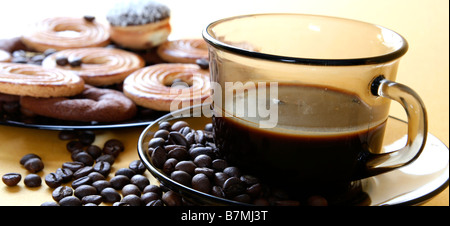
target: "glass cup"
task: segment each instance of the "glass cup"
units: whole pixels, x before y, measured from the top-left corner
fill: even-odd
[[[213,94],[213,122],[217,147],[227,160],[244,171],[259,177],[272,186],[284,188],[299,198],[315,194],[337,199],[352,190],[359,179],[377,175],[407,165],[418,158],[426,142],[427,130],[427,119],[425,107],[419,96],[411,89],[395,81],[400,59],[408,50],[407,41],[400,35],[389,29],[368,23],[347,19],[314,15],[290,14],[260,14],[239,16],[220,20],[212,23],[204,30],[203,36],[209,46],[211,79]],[[388,152],[383,149],[382,143],[391,100],[399,102],[404,108],[408,117],[408,139],[404,148]]]

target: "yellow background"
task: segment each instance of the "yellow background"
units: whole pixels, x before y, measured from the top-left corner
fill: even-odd
[[[409,44],[409,52],[401,59],[397,81],[410,86],[421,96],[427,108],[429,119],[429,132],[441,139],[448,147],[449,143],[449,0],[333,0],[229,0],[225,1],[205,0],[166,0],[165,2],[172,10],[172,39],[187,37],[201,37],[201,31],[210,22],[224,17],[254,13],[280,12],[316,14],[349,18],[376,24],[395,30],[407,39]],[[27,153],[38,153],[45,157],[46,168],[40,175],[44,175],[59,167],[61,162],[70,161],[70,156],[64,152],[65,142],[57,140],[57,132],[0,126],[0,174],[16,171],[25,175],[25,171],[18,163],[20,157]],[[105,13],[112,1],[95,1],[89,0],[67,1],[46,0],[36,1],[15,0],[1,3],[0,12],[0,38],[12,37],[20,35],[26,24],[47,16],[57,16],[66,15],[71,16],[94,15],[100,20],[104,19]],[[138,158],[135,150],[137,140],[142,128],[103,131],[98,140],[99,144],[110,137],[119,137],[126,140],[126,152],[115,168],[126,166],[131,161]],[[22,178],[21,186],[12,189],[0,184],[0,205],[12,205],[21,204],[38,205],[44,201],[41,196],[26,192]],[[448,189],[424,205],[449,205]],[[406,115],[399,105],[392,104],[391,114],[406,120]],[[45,185],[35,189],[45,192],[50,189]],[[58,158],[65,155],[64,161]]]

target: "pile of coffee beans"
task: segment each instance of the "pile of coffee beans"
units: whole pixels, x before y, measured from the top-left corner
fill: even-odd
[[[168,122],[161,123],[158,130],[148,144],[148,154],[153,165],[161,170],[174,181],[207,194],[240,202],[257,205],[282,205],[297,206],[302,204],[299,201],[290,199],[287,193],[279,189],[272,189],[265,185],[261,180],[254,176],[246,174],[236,167],[229,165],[227,161],[221,157],[220,153],[214,142],[212,124],[207,124],[203,130],[196,130],[191,128],[187,122],[182,121],[178,121],[172,124]],[[319,196],[312,196],[303,204],[312,205],[327,205],[327,200]]]

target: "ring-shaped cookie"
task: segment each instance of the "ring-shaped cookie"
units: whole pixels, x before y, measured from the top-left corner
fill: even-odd
[[[116,84],[117,83],[121,83],[128,75],[136,70],[145,66],[144,60],[136,54],[128,51],[112,48],[92,47],[90,48],[83,48],[62,50],[45,58],[41,65],[45,68],[58,68],[71,71],[83,78],[86,83],[96,86]],[[58,65],[56,61],[60,57],[65,57],[69,60],[74,59],[81,59],[81,66],[72,66],[69,64],[62,66]]]
[[[48,49],[62,50],[66,49],[88,47],[99,47],[106,46],[110,41],[110,37],[108,27],[95,21],[89,21],[83,18],[69,17],[55,17],[43,19],[29,28],[27,33],[22,36],[22,42],[28,47],[40,52],[43,52]]]
[[[182,39],[176,40],[168,41],[162,44],[158,47],[157,52],[160,58],[167,62],[174,63],[191,63],[195,64],[197,59],[208,59],[208,49],[207,45],[205,41],[201,39]]]
[[[161,111],[167,111],[176,110],[182,106],[196,104],[200,104],[210,96],[210,86],[209,71],[201,69],[198,65],[192,64],[156,64],[138,70],[128,76],[124,81],[123,92],[138,105],[148,108]],[[186,86],[173,86],[174,81],[182,81]]]
[[[83,91],[84,87],[84,81],[78,76],[72,72],[58,69],[43,68],[40,66],[27,64],[11,63],[0,63],[0,92],[3,93],[15,95],[39,97],[49,97],[70,96],[75,95]]]

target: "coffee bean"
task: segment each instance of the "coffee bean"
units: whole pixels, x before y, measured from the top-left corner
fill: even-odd
[[[229,177],[228,175],[222,172],[216,172],[214,175],[214,183],[219,186],[222,187],[225,182]]]
[[[129,178],[132,178],[136,173],[132,170],[128,168],[122,168],[118,169],[115,173],[115,176],[119,175],[123,175]]]
[[[82,162],[85,166],[92,166],[94,164],[94,160],[91,155],[86,152],[82,151],[81,151],[74,156],[73,160],[78,162]]]
[[[66,168],[72,170],[70,171],[75,172],[80,169],[84,167],[84,164],[80,162],[66,162],[62,164],[62,168]]]
[[[102,190],[100,194],[102,196],[103,200],[103,202],[110,203],[112,203],[117,202],[121,200],[121,196],[114,188],[108,187]]]
[[[240,194],[244,193],[246,190],[246,188],[240,180],[239,178],[235,177],[230,177],[224,182],[223,186],[223,190],[224,192],[227,197],[233,197]]]
[[[178,148],[178,147],[171,150],[167,153],[167,157],[170,158],[174,158],[178,160],[178,161],[187,160],[189,158],[189,154],[185,147],[181,148]]]
[[[192,177],[192,181],[191,183],[193,188],[197,190],[205,193],[209,193],[211,189],[211,184],[209,179],[205,174],[199,173],[201,174],[197,174]]]
[[[155,138],[161,138],[165,140],[166,139],[168,139],[169,131],[162,129],[161,129],[156,132],[155,133],[153,136]]]
[[[41,186],[42,181],[40,176],[36,174],[31,173],[26,176],[24,180],[24,183],[26,187],[37,187]]]
[[[74,195],[80,199],[81,199],[85,196],[92,195],[96,195],[97,193],[97,192],[96,188],[90,185],[82,185],[78,187],[77,187],[74,192]]]
[[[164,149],[160,147],[158,147],[154,149],[151,156],[151,161],[154,166],[158,168],[162,168],[164,164],[167,159],[166,153]]]
[[[48,201],[43,203],[39,206],[60,206],[58,203],[50,201]]]
[[[52,198],[57,202],[58,202],[65,197],[70,196],[72,196],[73,193],[73,189],[68,186],[60,186],[53,190],[52,194]]]
[[[31,153],[29,154],[27,154],[23,156],[20,160],[20,164],[23,165],[30,159],[35,158],[41,159],[38,155]]]
[[[120,201],[122,202],[130,205],[131,206],[140,206],[142,205],[142,201],[140,197],[134,194],[130,194],[126,196]]]
[[[24,164],[24,166],[29,172],[34,173],[41,171],[44,167],[44,165],[41,159],[39,158],[30,158],[32,159],[28,159]]]
[[[138,186],[137,186],[134,184],[129,184],[125,185],[122,189],[122,195],[125,196],[132,194],[139,196],[141,195],[141,191]]]
[[[171,131],[171,127],[172,127],[171,123],[167,122],[161,122],[159,125],[159,130],[166,130],[170,132]]]
[[[189,126],[189,124],[187,122],[183,121],[178,121],[172,124],[174,125],[171,126],[171,130],[174,131],[178,131],[184,127]]]
[[[66,144],[66,148],[69,152],[73,153],[72,152],[79,150],[83,150],[84,146],[80,141],[76,140],[73,140],[69,142]]]
[[[111,164],[107,162],[103,161],[99,161],[101,162],[97,162],[93,167],[93,169],[94,171],[99,173],[106,177],[108,176],[111,170]]]
[[[146,192],[148,193],[143,193],[141,196],[141,200],[143,201],[144,205],[146,205],[152,201],[160,199],[160,195],[156,194],[158,193],[152,192]]]
[[[194,173],[197,174],[201,173],[206,175],[209,178],[214,179],[214,170],[210,168],[204,167],[197,167],[196,169],[195,167]]]
[[[191,175],[186,172],[178,170],[171,172],[170,178],[179,183],[186,186],[190,186],[191,182]]]
[[[223,172],[230,176],[231,177],[238,177],[238,179],[241,175],[240,171],[237,167],[231,166],[224,168],[223,171]]]
[[[210,156],[203,154],[201,154],[196,157],[195,156],[194,163],[199,167],[211,167],[212,163],[212,158]]]
[[[56,188],[60,186],[62,184],[63,180],[63,179],[59,174],[55,173],[50,173],[45,176],[45,183],[51,188]]]
[[[120,152],[124,151],[124,144],[120,141],[116,139],[111,139],[107,141],[106,141],[103,148],[103,152],[106,154],[109,154],[115,157],[117,157],[118,156]]]
[[[209,62],[208,60],[203,58],[198,58],[200,59],[196,59],[196,61],[195,61],[198,66],[202,69],[206,69],[205,70],[209,68]]]
[[[179,161],[175,166],[175,170],[180,170],[185,172],[191,175],[194,175],[195,168],[197,167],[195,163],[192,161]]]
[[[82,204],[80,199],[74,196],[68,196],[63,198],[59,201],[59,205],[62,206],[81,206]]]
[[[151,185],[147,185],[142,192],[142,193],[153,192],[159,195],[160,197],[162,194],[162,188],[161,190],[160,186],[155,186],[157,185],[149,184]]]
[[[213,131],[213,127],[212,123],[207,123],[204,128],[205,131],[212,132]]]
[[[211,190],[211,194],[218,197],[223,198],[225,197],[225,195],[222,188],[219,186],[213,186]]]
[[[223,171],[227,166],[228,168],[228,164],[225,160],[221,159],[216,159],[212,161],[212,168],[218,171]]]
[[[62,179],[62,182],[65,183],[71,181],[73,177],[73,173],[72,170],[71,170],[67,168],[58,168],[55,173],[59,175]]]
[[[82,205],[93,204],[98,205],[96,206],[100,205],[103,199],[101,195],[89,195],[82,197],[81,201]]]
[[[95,159],[101,156],[102,152],[102,150],[99,146],[95,145],[90,145],[86,148],[86,152]]]
[[[131,183],[135,185],[142,191],[143,191],[146,186],[150,184],[150,182],[148,178],[142,175],[138,174],[135,174],[130,180]]]
[[[90,15],[86,15],[83,17],[85,21],[86,20],[88,22],[93,22],[95,20],[95,16]]]
[[[195,147],[190,149],[189,152],[190,156],[195,159],[196,157],[200,155],[204,155],[213,156],[213,149],[210,147],[203,147],[199,146],[201,147]]]
[[[248,185],[252,185],[258,183],[259,181],[259,179],[253,176],[249,175],[242,175],[240,178],[241,181]]]
[[[102,162],[100,161],[108,162],[111,166],[115,161],[115,157],[112,155],[108,154],[104,154],[100,156],[96,159],[96,162]]]
[[[104,189],[108,187],[111,187],[111,185],[109,181],[105,180],[99,180],[94,182],[93,181],[92,186],[96,188],[99,194],[103,189]]]
[[[6,185],[12,187],[10,186],[15,186],[20,182],[21,178],[21,174],[17,173],[7,173],[2,176],[2,180],[4,183]]]
[[[262,192],[263,189],[261,184],[260,183],[256,183],[252,185],[251,186],[246,188],[246,193],[252,197],[255,198],[260,196]]]
[[[162,197],[162,201],[167,205],[170,206],[181,206],[182,204],[182,199],[180,195],[175,192],[170,190],[170,191],[165,192]]]
[[[69,65],[72,67],[77,67],[81,66],[82,62],[82,58],[78,57],[72,57],[68,59]]]
[[[169,135],[168,140],[175,144],[181,145],[187,147],[189,147],[189,144],[185,137],[180,133],[178,132],[172,131],[174,132],[170,132]]]
[[[145,205],[147,206],[163,206],[164,204],[162,200],[161,199],[157,199],[157,200],[150,201],[150,202]]]
[[[62,56],[62,55],[60,56],[56,56],[56,64],[59,66],[64,66],[68,64],[69,62],[66,56]]]
[[[145,172],[146,168],[144,164],[143,164],[141,160],[135,160],[133,161],[129,164],[129,168],[135,172],[137,173],[135,174],[143,174]]]
[[[125,185],[130,183],[130,179],[127,176],[123,175],[117,175],[110,179],[111,187],[117,190],[121,190]]]
[[[72,188],[76,189],[78,187],[82,185],[89,185],[93,183],[91,178],[88,176],[83,176],[79,178],[74,180],[71,185],[72,187]]]
[[[73,177],[76,179],[80,178],[81,177],[87,176],[89,174],[94,171],[93,167],[91,166],[84,166],[73,173]]]
[[[166,161],[165,161],[163,166],[162,169],[165,174],[170,175],[174,170],[175,172],[175,167],[178,162],[178,160],[174,158],[170,158]]]
[[[244,203],[251,203],[252,199],[251,198],[248,194],[239,194],[241,195],[236,195],[236,196],[232,198],[232,200]]]
[[[152,138],[149,142],[149,147],[154,148],[161,146],[164,146],[162,145],[166,142],[165,141],[163,138],[157,137],[156,138]]]
[[[90,177],[92,181],[92,183],[99,180],[105,180],[105,176],[104,176],[100,173],[95,171],[93,172],[92,172],[89,174],[88,175],[89,179]]]

